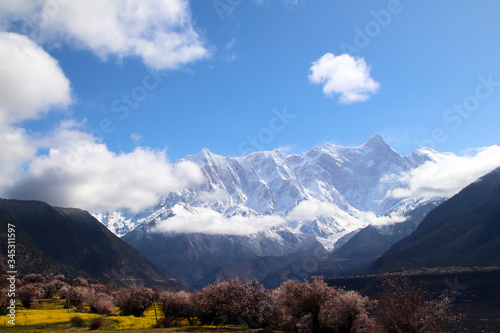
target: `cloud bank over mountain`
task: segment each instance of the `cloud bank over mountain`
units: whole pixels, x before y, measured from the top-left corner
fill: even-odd
[[[0,5],[0,75],[0,159],[3,173],[0,177],[0,195],[11,198],[43,200],[53,205],[78,207],[97,212],[112,209],[127,209],[135,213],[155,204],[161,194],[202,182],[203,177],[198,167],[190,162],[173,165],[168,161],[165,151],[139,147],[130,152],[115,153],[95,136],[85,130],[85,121],[72,120],[70,107],[76,100],[70,81],[58,63],[41,45],[56,45],[64,41],[73,47],[89,50],[104,60],[110,58],[140,57],[147,66],[154,69],[173,69],[209,56],[198,33],[194,30],[188,2],[183,0],[165,1],[153,0],[136,3],[128,1],[3,1]],[[67,114],[67,118],[54,126],[47,134],[29,132],[24,129],[23,122],[42,118],[55,111]],[[8,32],[12,27],[25,33]]]

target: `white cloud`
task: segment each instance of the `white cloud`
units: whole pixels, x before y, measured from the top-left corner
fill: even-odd
[[[214,190],[210,192],[206,191],[203,191],[198,194],[198,200],[204,203],[229,202],[229,198],[224,190],[220,189],[214,189]]]
[[[44,147],[52,139],[48,138],[33,137],[16,124],[25,120],[38,118],[56,107],[63,108],[71,103],[71,94],[70,83],[59,66],[57,61],[27,37],[20,34],[0,32],[0,163],[2,170],[0,177],[0,193],[13,184],[23,173],[30,160],[35,157],[38,148]]]
[[[93,141],[94,137],[90,134],[82,131],[85,125],[85,121],[79,122],[71,119],[67,119],[62,121],[49,133],[45,135],[35,134],[33,135],[32,140],[35,141],[37,149],[46,149],[55,148],[60,146],[66,143],[73,142],[89,141]]]
[[[9,124],[19,122],[24,120],[37,118],[55,107],[63,108],[71,104],[71,94],[70,83],[59,66],[57,61],[27,37],[20,34],[0,32],[0,122]]]
[[[91,135],[81,131],[83,124],[67,119],[46,136],[28,135],[23,129],[12,126],[0,126],[0,163],[2,170],[0,177],[0,196],[11,198],[29,200],[40,200],[56,206],[76,207],[95,212],[102,212],[115,209],[125,209],[136,212],[156,204],[162,194],[177,190],[181,190],[191,185],[199,184],[205,180],[199,167],[191,162],[173,163],[168,162],[164,151],[157,151],[145,148],[137,148],[129,153],[114,154],[103,144],[97,143]],[[47,154],[36,154],[39,149],[49,150]]]
[[[390,225],[395,223],[402,222],[406,220],[406,217],[402,216],[403,215],[395,214],[378,216],[373,212],[369,212],[359,211],[357,215],[357,218],[371,225]]]
[[[245,216],[237,215],[226,217],[219,213],[209,208],[199,207],[189,207],[189,211],[181,205],[174,206],[172,210],[173,216],[158,222],[156,226],[149,231],[152,232],[183,233],[221,234],[230,235],[249,235],[275,228],[279,228],[290,222],[301,221],[312,221],[317,219],[332,218],[338,223],[344,224],[346,228],[353,228],[364,227],[370,224],[375,225],[386,225],[404,221],[405,217],[394,214],[390,216],[378,216],[372,212],[364,212],[353,209],[350,213],[343,211],[333,203],[323,202],[315,200],[304,200],[299,203],[289,214],[283,217],[276,214],[264,215],[265,216],[249,215]],[[218,193],[215,190],[212,194]]]
[[[339,222],[343,222],[349,225],[386,225],[404,221],[405,217],[395,214],[387,216],[378,216],[372,212],[368,212],[351,209],[349,211],[345,211],[339,208],[335,203],[323,202],[315,200],[303,200],[286,216],[286,220],[291,221],[310,221],[322,218],[332,218]]]
[[[285,219],[277,215],[255,216],[245,216],[237,215],[230,217],[225,217],[218,213],[208,209],[206,209],[195,214],[184,212],[177,212],[177,215],[171,217],[166,220],[159,222],[155,228],[150,231],[155,232],[190,233],[239,235],[249,235],[265,231],[285,223]]]
[[[287,220],[291,221],[314,220],[321,217],[326,217],[338,215],[345,212],[341,211],[335,204],[313,200],[304,200],[299,203],[287,216]]]
[[[145,64],[154,69],[172,69],[208,56],[208,52],[200,36],[194,29],[188,0],[144,0],[140,1],[120,0],[77,0],[65,1],[43,0],[16,0],[17,4],[1,5],[0,27],[4,27],[15,21],[22,21],[30,27],[29,32],[41,42],[57,42],[63,40],[67,41],[78,47],[88,49],[104,59],[110,56],[121,58],[131,56],[140,57]]]
[[[233,49],[236,43],[236,39],[234,38],[231,39],[231,40],[224,45],[224,55],[222,56],[222,60],[228,62],[230,62],[236,60],[237,57],[236,54]]]
[[[462,189],[480,177],[500,166],[500,146],[495,146],[488,147],[469,151],[467,155],[459,156],[452,154],[436,154],[433,156],[434,160],[425,163],[419,167],[409,172],[405,172],[398,175],[394,175],[385,181],[396,181],[400,182],[404,185],[389,192],[387,196],[395,198],[401,198],[413,196],[429,198],[436,197],[450,197],[457,193]]]
[[[42,200],[54,205],[78,207],[95,212],[124,208],[137,212],[156,203],[161,195],[170,191],[180,190],[190,185],[201,183],[204,179],[201,171],[197,165],[187,162],[172,164],[168,162],[164,151],[154,151],[149,149],[137,148],[129,153],[114,154],[105,145],[87,141],[70,143],[65,146],[50,149],[50,154],[36,157],[32,160],[25,174],[7,192],[9,197],[16,198]]]
[[[327,95],[340,94],[339,102],[343,104],[349,104],[355,102],[365,101],[370,98],[370,94],[376,93],[379,90],[380,84],[374,81],[370,76],[370,69],[363,58],[355,57],[345,54],[337,56],[331,53],[327,53],[314,62],[310,70],[309,79],[311,83],[323,85],[323,92]]]
[[[141,143],[142,141],[143,143],[143,139],[141,135],[134,133],[132,133],[130,137],[131,137],[132,141],[137,145]]]
[[[37,150],[35,144],[26,133],[24,129],[11,126],[3,125],[0,122],[0,164],[1,168],[0,177],[0,196],[5,188],[12,186],[15,180],[23,171],[24,165],[29,162],[29,160],[35,156]]]
[[[0,163],[2,170],[0,177],[0,195],[12,198],[42,200],[54,205],[79,207],[96,212],[113,209],[124,208],[136,212],[156,203],[160,195],[173,190],[180,190],[189,185],[203,182],[203,176],[198,166],[188,162],[172,164],[167,161],[165,152],[139,148],[129,153],[114,154],[103,144],[98,144],[92,135],[83,131],[84,123],[66,119],[48,134],[28,133],[17,125],[22,121],[39,118],[55,108],[65,108],[72,102],[70,83],[59,66],[58,62],[26,36],[15,33],[0,32]],[[5,28],[7,20],[18,20],[26,17],[40,27],[39,34],[53,38],[66,38],[80,43],[102,56],[114,54],[120,57],[130,55],[140,55],[149,66],[156,68],[173,67],[194,59],[191,53],[192,41],[187,40],[190,24],[187,5],[184,1],[146,1],[135,4],[129,1],[70,1],[48,14],[49,6],[60,3],[52,1],[20,1],[1,3],[0,28]],[[195,38],[197,34],[191,31],[191,37]]]

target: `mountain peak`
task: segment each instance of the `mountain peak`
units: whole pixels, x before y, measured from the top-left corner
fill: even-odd
[[[215,154],[210,151],[210,150],[206,148],[202,148],[199,153],[195,155],[197,157],[203,159],[213,159],[214,156],[216,156]]]
[[[364,145],[365,146],[383,145],[387,145],[388,147],[388,144],[382,136],[377,132],[375,132]]]
[[[374,152],[377,154],[382,154],[380,153],[389,154],[387,156],[401,157],[401,155],[392,148],[378,132],[376,132],[371,136],[369,140],[364,143],[361,147],[363,151],[370,152]]]
[[[202,154],[206,154],[204,155],[211,154],[212,154],[210,150],[206,148],[202,148],[199,153]]]
[[[219,156],[213,153],[208,149],[206,148],[202,148],[197,154],[187,156],[179,161],[186,160],[202,165],[208,161],[213,161],[213,160],[218,158]]]

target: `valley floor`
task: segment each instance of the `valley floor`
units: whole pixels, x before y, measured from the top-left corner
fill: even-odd
[[[446,294],[453,298],[453,312],[465,314],[465,319],[461,322],[449,325],[446,332],[463,333],[476,332],[493,333],[500,332],[500,268],[494,267],[485,269],[457,268],[448,268],[406,272],[410,279],[415,282],[421,284],[433,294],[437,296]],[[381,291],[381,276],[363,276],[327,279],[328,284],[337,287],[344,287],[350,290],[356,290],[362,294],[372,297]]]
[[[20,303],[16,304],[16,325],[9,324],[10,317],[4,316],[0,316],[0,332],[22,333],[59,332],[89,332],[89,325],[92,319],[101,317],[104,318],[104,326],[99,329],[99,331],[117,331],[125,333],[128,332],[150,332],[152,331],[160,333],[165,332],[252,332],[263,332],[265,331],[225,327],[185,327],[163,328],[153,328],[156,322],[156,318],[153,306],[146,311],[143,317],[123,316],[101,316],[97,314],[87,313],[85,308],[81,311],[64,309],[64,300],[51,299],[49,300],[40,300],[36,307],[31,309],[26,309],[22,307]],[[74,327],[70,321],[76,315],[84,320],[86,327]],[[161,304],[157,303],[158,319],[163,317],[161,310]],[[187,323],[180,323],[187,326]]]
[[[409,279],[417,283],[421,284],[435,296],[446,294],[453,298],[453,309],[455,314],[461,313],[465,314],[465,318],[462,322],[450,325],[444,331],[458,333],[467,332],[500,332],[500,267],[486,269],[453,268],[422,271],[404,272]],[[8,316],[0,316],[0,332],[61,332],[65,331],[74,332],[88,331],[91,320],[101,315],[87,313],[85,308],[78,311],[74,308],[69,310],[64,308],[64,300],[54,299],[40,300],[36,307],[31,309],[26,309],[17,303],[16,316],[16,326],[8,325]],[[271,331],[245,329],[234,326],[216,327],[189,327],[187,321],[179,323],[184,327],[168,328],[153,328],[156,322],[156,318],[153,306],[145,312],[144,317],[122,316],[104,316],[104,325],[98,330],[128,332],[255,332],[269,332]],[[337,278],[326,280],[329,285],[357,291],[363,295],[376,298],[381,289],[382,283],[382,276],[378,275]],[[74,327],[70,321],[75,316],[81,317],[85,323],[86,327]],[[157,303],[158,319],[162,318],[161,306]]]

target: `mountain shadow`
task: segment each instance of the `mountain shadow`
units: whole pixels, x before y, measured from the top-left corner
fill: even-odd
[[[134,284],[159,287],[176,290],[184,286],[171,275],[164,270],[154,265],[145,258],[136,250],[113,234],[89,213],[79,209],[53,207],[43,202],[0,199],[0,265],[3,270],[7,271],[7,229],[8,224],[15,225],[16,249],[16,269],[19,274],[41,273],[46,274],[64,274],[70,276],[79,276],[110,281],[119,286]]]
[[[397,243],[375,262],[370,270],[375,272],[390,271],[428,267],[467,266],[500,266],[500,168],[498,168],[468,186],[451,198],[431,211],[412,234]]]

